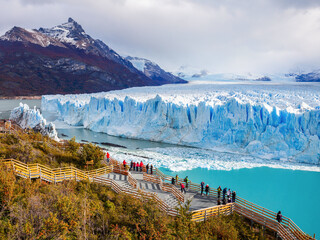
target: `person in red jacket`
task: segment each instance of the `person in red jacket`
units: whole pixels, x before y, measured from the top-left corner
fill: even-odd
[[[141,160],[140,165],[140,172],[142,172],[143,166],[143,162]]]
[[[124,159],[123,162],[124,170],[126,167],[126,161]]]
[[[106,158],[107,156],[107,161],[109,164],[110,155],[107,151]]]
[[[139,171],[139,166],[140,166],[138,161],[136,164],[136,171]]]
[[[181,192],[184,193],[182,192],[186,193],[185,186],[183,183],[180,184],[181,188]]]
[[[133,162],[133,171],[137,170],[136,169],[136,164],[137,163]]]

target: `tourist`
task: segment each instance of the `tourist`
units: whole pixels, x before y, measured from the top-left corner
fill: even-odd
[[[171,180],[172,185],[175,185],[175,178],[173,176]]]
[[[217,189],[218,197],[219,200],[220,198],[221,192],[222,190],[220,185]]]
[[[231,191],[232,190],[228,189],[227,193],[227,197],[228,199],[231,195]]]
[[[188,184],[189,180],[187,175],[184,180],[184,182],[186,183],[186,187],[188,190]]]
[[[205,187],[206,197],[208,194],[210,189],[208,183]]]
[[[224,188],[223,191],[223,199],[225,199],[226,191],[227,193],[227,188]]]
[[[281,223],[282,219],[282,216],[281,211],[278,211],[276,218],[279,223]]]
[[[177,174],[175,177],[176,182],[175,180],[176,184],[178,184],[178,181],[179,179]]]
[[[124,170],[126,167],[126,161],[124,159],[123,162]]]
[[[148,175],[149,166],[149,162],[146,166],[146,172]]]
[[[143,168],[143,162],[141,160],[140,165],[140,172],[142,172]]]
[[[131,171],[133,167],[133,161],[131,159],[130,164],[130,169],[129,170]]]
[[[235,202],[236,198],[236,192],[234,190],[232,193],[232,202]]]
[[[136,165],[136,171],[139,171],[139,162],[137,162]]]
[[[153,167],[152,163],[150,168],[151,172],[151,176],[153,173]]]
[[[107,159],[108,164],[110,159],[110,154],[109,155],[108,151],[106,155]]]
[[[231,203],[231,199],[232,198],[228,197],[228,203]]]
[[[205,184],[202,180],[201,185],[201,197],[203,195],[204,187]]]
[[[181,192],[184,193],[182,192],[186,193],[185,185],[182,183],[180,184],[181,188]]]
[[[133,163],[133,171],[137,170],[134,168],[136,167],[136,163],[134,161]]]
[[[217,204],[217,205],[221,205],[220,197],[219,199],[218,197]]]

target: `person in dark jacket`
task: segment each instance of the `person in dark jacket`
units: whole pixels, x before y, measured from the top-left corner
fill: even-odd
[[[153,167],[152,163],[150,168],[151,172],[151,176],[153,173]]]
[[[225,196],[227,192],[227,188],[224,188],[223,191],[223,199],[225,199]]]
[[[132,171],[133,167],[133,161],[131,159],[130,166],[130,171]]]
[[[282,216],[281,211],[278,211],[276,218],[279,223],[281,223],[282,219]]]
[[[203,195],[204,187],[205,184],[202,180],[201,185],[201,197]]]
[[[175,178],[173,176],[171,180],[172,185],[175,185]]]
[[[148,175],[149,166],[149,162],[146,166],[146,172]]]
[[[208,194],[210,189],[208,183],[205,187],[206,197]]]
[[[235,202],[236,198],[236,192],[234,190],[232,193],[232,202]]]

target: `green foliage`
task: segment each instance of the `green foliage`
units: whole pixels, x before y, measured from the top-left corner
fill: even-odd
[[[103,160],[104,154],[101,149],[101,148],[91,143],[87,144],[85,144],[82,148],[82,150],[80,156],[80,163],[84,165],[85,165],[87,161],[89,161],[93,160],[95,166],[99,166],[100,165],[100,161]]]

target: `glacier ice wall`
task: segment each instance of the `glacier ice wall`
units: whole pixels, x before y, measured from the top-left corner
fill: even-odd
[[[228,98],[218,104],[210,104],[206,101],[200,101],[189,104],[185,102],[181,104],[176,101],[169,101],[164,97],[154,95],[141,101],[134,97],[124,96],[119,97],[98,95],[83,95],[80,100],[75,96],[65,98],[61,97],[43,96],[42,101],[42,109],[56,111],[62,120],[72,125],[81,125],[94,131],[101,132],[116,136],[148,140],[213,149],[223,151],[238,152],[268,158],[315,164],[319,164],[320,152],[320,110],[303,103],[299,105],[300,110],[294,109],[290,106],[281,109],[276,106],[272,106],[263,101],[259,103],[246,102],[234,97]]]
[[[10,116],[10,120],[12,120],[16,122],[22,129],[29,128],[33,129],[36,131],[40,131],[42,134],[47,135],[57,141],[59,141],[59,138],[58,138],[56,129],[54,124],[50,122],[49,124],[46,123],[46,119],[44,119],[39,110],[34,107],[34,109],[30,109],[28,105],[26,104],[20,103],[19,107],[14,108],[11,112]]]

